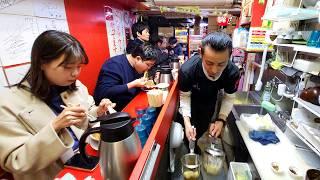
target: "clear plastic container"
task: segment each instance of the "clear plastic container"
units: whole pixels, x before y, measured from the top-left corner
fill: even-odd
[[[247,163],[234,162],[230,162],[230,164],[228,174],[228,180],[252,180],[252,177],[249,166]]]

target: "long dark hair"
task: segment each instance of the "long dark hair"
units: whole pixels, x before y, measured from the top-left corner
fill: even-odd
[[[37,97],[45,101],[49,100],[51,92],[50,89],[50,84],[41,68],[41,65],[49,63],[57,59],[63,55],[65,56],[63,64],[70,64],[79,61],[84,64],[88,64],[88,57],[79,41],[69,34],[62,32],[53,30],[49,30],[44,32],[37,37],[33,45],[31,53],[31,65],[29,70],[22,80],[18,83],[17,87],[27,89],[22,83],[26,81],[30,83],[31,87],[29,90]],[[67,89],[72,92],[77,89],[74,81]]]

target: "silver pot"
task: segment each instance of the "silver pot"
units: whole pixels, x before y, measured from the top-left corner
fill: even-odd
[[[162,68],[160,72],[160,83],[165,83],[170,84],[173,79],[171,71],[171,68]]]

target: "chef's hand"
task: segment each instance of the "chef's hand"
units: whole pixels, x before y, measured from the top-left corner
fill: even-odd
[[[129,90],[130,89],[136,87],[140,87],[140,88],[145,86],[145,82],[146,83],[148,79],[146,78],[140,78],[135,80],[131,82],[130,81],[127,85]]]
[[[105,113],[108,109],[108,105],[109,106],[113,108],[117,105],[116,104],[111,102],[109,99],[102,99],[98,107],[97,112],[97,116],[99,117],[105,114]]]
[[[72,125],[76,125],[76,126],[83,123],[86,119],[87,117],[85,113],[85,108],[84,108],[80,106],[67,106],[69,107],[65,107],[63,111],[52,121],[52,126],[56,132],[58,132],[62,129],[68,127],[69,127]]]
[[[193,128],[190,122],[190,118],[188,117],[184,117],[185,133],[185,134],[189,141],[191,140],[195,141],[196,139],[196,128]]]
[[[216,138],[220,135],[223,128],[223,122],[221,121],[215,121],[215,122],[210,124],[209,130],[209,134],[214,137]]]

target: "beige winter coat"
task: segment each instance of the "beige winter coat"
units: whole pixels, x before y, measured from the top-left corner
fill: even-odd
[[[58,172],[63,168],[60,156],[71,148],[74,142],[72,137],[66,129],[61,130],[58,135],[53,128],[50,122],[57,117],[46,103],[35,97],[29,91],[15,87],[0,92],[0,162],[1,168],[13,174],[15,180],[44,180],[53,179]],[[96,116],[96,107],[93,98],[89,95],[86,87],[79,81],[77,81],[78,90],[72,93],[62,92],[61,97],[65,104],[72,103],[77,103],[87,107],[90,114]],[[71,127],[77,137],[79,138],[88,125],[88,120],[82,124],[81,129],[74,126]],[[23,83],[28,87],[28,83]]]

